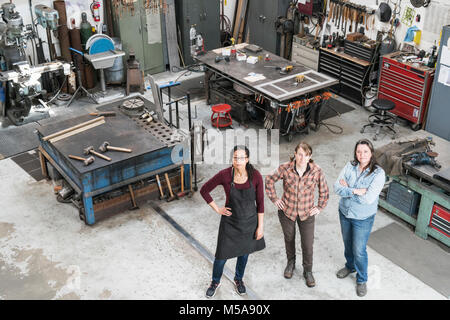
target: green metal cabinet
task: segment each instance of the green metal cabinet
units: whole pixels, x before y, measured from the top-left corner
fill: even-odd
[[[134,3],[134,12],[124,7],[120,6],[118,15],[113,12],[113,20],[115,35],[121,38],[123,49],[126,53],[126,59],[128,59],[128,54],[130,49],[134,50],[137,58],[141,65],[141,69],[146,73],[154,74],[165,71],[164,53],[163,42],[164,36],[163,32],[164,18],[164,13],[156,16],[160,21],[155,20],[155,16],[149,14],[151,10],[146,10],[144,6],[144,0],[139,0]],[[149,44],[149,34],[156,40],[161,39],[153,43]]]

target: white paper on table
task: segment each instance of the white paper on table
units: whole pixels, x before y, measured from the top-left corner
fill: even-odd
[[[255,75],[251,75],[244,78],[245,81],[251,82],[255,82],[257,81],[266,79],[266,77],[261,74],[253,74]]]
[[[447,86],[450,86],[450,68],[444,65],[441,65],[440,68],[438,82]]]
[[[442,46],[442,49],[440,61],[441,64],[446,64],[444,65],[450,66],[450,50],[448,46]]]

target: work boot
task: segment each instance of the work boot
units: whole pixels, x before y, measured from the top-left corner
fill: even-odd
[[[315,280],[311,271],[305,271],[304,270],[303,275],[305,279],[306,285],[309,287],[314,287],[315,285]]]
[[[351,273],[355,272],[355,270],[351,270],[345,267],[341,269],[336,273],[337,277],[341,279],[346,277]]]
[[[284,271],[284,277],[288,279],[292,278],[294,269],[295,269],[295,260],[292,260],[288,261],[287,265]]]
[[[357,283],[356,290],[358,296],[361,297],[365,296],[367,293],[367,288],[366,283]]]

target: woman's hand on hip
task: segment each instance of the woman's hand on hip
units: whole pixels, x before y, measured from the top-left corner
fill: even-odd
[[[320,212],[320,211],[317,207],[313,207],[309,212],[309,216],[313,216],[319,214]]]
[[[263,236],[263,228],[264,227],[260,226],[256,229],[255,236],[256,240],[260,240]]]
[[[283,201],[279,199],[279,200],[276,201],[275,204],[280,210],[284,211],[285,209],[285,205]]]
[[[232,215],[231,208],[227,207],[220,207],[217,212],[218,213],[221,215],[227,216],[231,216]]]

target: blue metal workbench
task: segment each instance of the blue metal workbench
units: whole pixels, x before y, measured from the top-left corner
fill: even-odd
[[[84,218],[86,224],[91,225],[96,221],[94,210],[93,198],[106,193],[154,176],[184,166],[184,185],[186,189],[190,184],[190,164],[182,159],[190,159],[188,147],[182,147],[186,144],[182,142],[169,142],[172,130],[164,124],[157,122],[151,123],[160,134],[155,136],[148,128],[140,125],[138,121],[120,112],[117,103],[109,104],[110,108],[101,107],[102,111],[109,110],[117,111],[115,117],[105,117],[105,123],[86,130],[52,143],[51,140],[44,141],[44,137],[59,131],[93,119],[90,115],[81,116],[71,119],[48,124],[40,127],[37,132],[40,143],[39,149],[45,159],[54,167],[82,199],[83,208],[79,218]],[[83,162],[68,158],[69,154],[84,157],[83,149],[92,145],[96,151],[105,140],[113,146],[132,149],[131,153],[109,151],[104,154],[113,159],[109,162],[95,156],[95,162],[85,167]],[[166,140],[160,138],[161,131]]]

